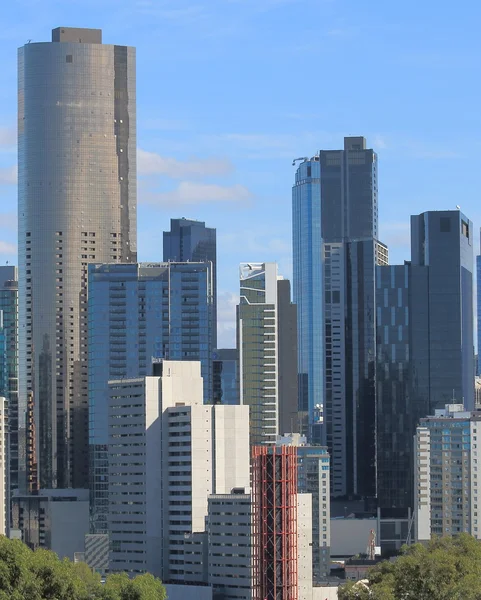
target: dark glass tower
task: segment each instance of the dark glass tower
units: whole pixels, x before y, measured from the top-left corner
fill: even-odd
[[[474,410],[474,372],[473,275],[474,264],[473,249],[473,225],[465,215],[458,210],[451,211],[430,211],[411,217],[411,256],[413,265],[429,266],[428,307],[429,305],[430,407],[431,414],[437,408],[442,408],[454,398],[469,410]]]
[[[377,431],[377,486],[378,502],[381,510],[403,509],[406,516],[407,509],[414,507],[413,487],[414,475],[413,437],[420,419],[432,414],[446,404],[463,402],[468,411],[474,408],[473,288],[473,268],[472,223],[460,211],[432,211],[411,217],[411,247],[412,261],[402,266],[377,267]]]
[[[212,262],[212,268],[213,310],[214,317],[213,348],[217,348],[217,283],[216,260],[216,229],[206,227],[205,222],[182,218],[171,219],[171,231],[163,233],[163,260],[177,262]]]
[[[376,264],[387,264],[387,249],[378,239],[377,154],[371,149],[366,148],[366,140],[362,137],[344,138],[344,150],[320,151],[321,228],[323,244],[323,255],[325,370],[324,392],[325,396],[324,414],[327,446],[331,455],[332,474],[331,487],[334,496],[375,496],[375,436],[376,400],[375,286]]]
[[[101,30],[60,27],[52,31],[52,42],[26,44],[18,51],[18,131],[19,303],[19,403],[25,413],[29,391],[33,391],[34,410],[40,485],[45,488],[66,487],[88,487],[87,277],[88,263],[136,262],[136,115],[135,48],[102,44]]]
[[[413,509],[414,492],[413,488],[414,474],[413,438],[419,419],[429,415],[429,313],[428,298],[429,272],[428,267],[407,263],[403,265],[377,266],[376,289],[377,359],[376,381],[377,401],[376,408],[377,476],[377,492],[378,504],[384,514],[395,508],[400,516],[408,516],[408,509]]]

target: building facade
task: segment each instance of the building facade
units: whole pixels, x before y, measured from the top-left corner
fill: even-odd
[[[414,491],[413,454],[413,438],[419,419],[428,415],[430,410],[429,351],[429,313],[428,296],[429,276],[428,267],[407,263],[403,265],[378,266],[376,280],[376,328],[377,332],[376,375],[377,407],[376,411],[377,489],[378,506],[384,511],[394,509],[404,510],[404,515],[413,508]]]
[[[209,495],[208,504],[207,532],[208,550],[208,583],[214,588],[216,596],[220,596],[225,600],[250,600],[252,595],[252,499],[249,490],[238,488],[230,494]]]
[[[15,495],[12,502],[13,528],[20,531],[22,541],[33,550],[43,548],[54,551],[61,559],[66,558],[73,560],[75,554],[84,551],[84,540],[89,524],[89,503],[88,490],[82,489],[76,489],[61,490],[57,489],[49,490],[43,489],[36,495]]]
[[[481,425],[481,416],[476,413],[465,412],[463,405],[451,404],[442,409],[436,409],[435,415],[422,419],[416,431],[414,468],[415,476],[415,541],[429,541],[433,535],[442,536],[452,536],[465,532],[481,540],[481,528],[478,524],[479,485],[478,480],[478,438]]]
[[[39,477],[41,487],[88,487],[87,312],[87,267],[91,262],[136,262],[136,115],[135,48],[102,44],[101,30],[66,28],[53,29],[51,42],[26,44],[18,51],[18,142],[19,164],[18,180],[19,250],[19,318],[22,325],[19,334],[19,404],[25,406],[28,391],[33,390],[38,449]]]
[[[213,404],[224,404],[231,405],[240,404],[239,387],[239,372],[238,349],[218,349],[214,351],[213,364]]]
[[[109,441],[109,527],[111,543],[110,570],[134,573],[150,572],[170,583],[183,583],[192,570],[193,541],[203,557],[202,539],[191,540],[193,535],[205,533],[209,495],[230,493],[234,487],[249,487],[249,453],[248,408],[241,406],[215,406],[203,404],[203,385],[198,362],[165,360],[155,365],[156,376],[111,381],[109,385],[109,410],[108,419]],[[198,577],[203,577],[198,561],[194,561],[199,568]]]
[[[89,270],[88,331],[89,403],[91,519],[92,533],[107,533],[108,474],[107,455],[108,431],[108,381],[145,376],[152,374],[152,359],[200,360],[204,389],[204,400],[209,399],[212,377],[211,367],[213,326],[212,280],[210,263],[155,263],[92,265]]]
[[[473,291],[473,226],[471,221],[457,209],[452,211],[430,211],[411,217],[411,261],[413,265],[425,266],[429,268],[428,302],[429,316],[429,356],[430,410],[432,414],[436,408],[443,408],[455,398],[462,402],[467,410],[474,410],[474,379],[475,375],[474,354]]]
[[[297,352],[296,335],[296,311],[290,300],[290,287],[289,282],[278,276],[277,263],[243,263],[240,267],[240,302],[237,309],[237,345],[239,356],[240,403],[250,407],[251,444],[275,443],[280,428],[288,430],[298,428],[297,373],[295,368]]]
[[[304,159],[297,169],[292,194],[293,252],[293,296],[297,309],[298,347],[298,369],[299,409],[307,415],[311,415],[309,420],[314,421],[315,407],[324,404],[324,367],[323,278],[322,255],[320,172],[319,156],[309,159]]]
[[[311,527],[312,531],[312,574],[313,582],[317,584],[326,580],[330,573],[330,478],[329,455],[325,447],[307,445],[307,438],[298,434],[287,434],[278,438],[277,446],[296,446],[298,467],[297,478],[297,491],[301,494],[310,494],[312,499]]]
[[[8,413],[8,458],[9,462],[8,475],[10,492],[20,488],[25,491],[26,480],[25,473],[26,458],[25,454],[26,404],[19,407],[18,400],[18,275],[17,266],[0,266],[0,303],[1,323],[0,330],[2,358],[0,368],[0,396],[6,397]],[[23,468],[19,474],[19,466]]]
[[[217,272],[216,229],[206,227],[204,222],[183,218],[178,219],[171,219],[171,231],[163,233],[163,261],[167,262],[171,261],[176,262],[208,262],[212,264],[213,312],[213,348],[217,348]]]

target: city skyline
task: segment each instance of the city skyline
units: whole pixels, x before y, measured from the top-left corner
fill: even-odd
[[[307,24],[298,2],[220,3],[192,7],[185,3],[163,3],[155,10],[153,3],[118,2],[118,16],[112,17],[110,1],[98,6],[87,0],[89,16],[80,19],[76,5],[71,9],[46,1],[42,15],[35,2],[22,0],[5,9],[6,32],[0,41],[5,63],[5,86],[0,97],[0,172],[2,204],[0,219],[0,260],[16,262],[15,210],[16,198],[15,182],[15,50],[25,42],[46,39],[52,26],[68,24],[103,28],[105,41],[138,46],[139,77],[139,164],[141,171],[139,218],[139,260],[162,260],[158,231],[167,230],[169,219],[183,216],[200,219],[218,230],[220,347],[234,344],[237,264],[247,260],[277,261],[286,277],[291,279],[290,187],[294,171],[290,166],[294,157],[314,154],[318,148],[337,148],[342,137],[351,134],[365,135],[378,154],[382,171],[380,183],[380,238],[389,246],[393,264],[409,258],[409,216],[422,210],[454,208],[458,202],[477,226],[481,219],[471,191],[476,187],[475,149],[476,138],[469,115],[475,113],[476,82],[471,79],[472,50],[469,32],[476,18],[458,14],[447,17],[408,1],[402,16],[379,1],[365,17],[354,3],[307,3],[314,25]],[[313,96],[335,81],[338,94],[323,94],[322,111],[297,102],[294,86],[286,86],[284,81],[308,75],[312,60],[304,61],[303,45],[321,50],[324,79],[311,88]],[[375,71],[352,56],[361,39],[370,52],[383,44],[383,56],[377,58]],[[178,71],[193,63],[190,86],[205,80],[206,88],[194,102],[185,82],[177,77]],[[289,44],[284,45],[274,32],[265,33],[270,22],[282,31],[289,22]],[[355,107],[349,103],[348,86],[362,83],[365,93],[358,95]],[[151,75],[177,82],[157,94]],[[410,49],[395,50],[406,31],[410,34]],[[380,77],[384,86],[377,86],[374,100],[366,90]],[[262,221],[268,217],[271,225],[267,236],[262,236]],[[226,187],[239,201],[222,201]],[[165,52],[152,52],[159,35]],[[272,48],[264,57],[259,50],[264,40]],[[444,45],[447,37],[457,48],[455,55]],[[432,31],[420,26],[429,16]],[[234,32],[228,24],[235,19],[240,28]],[[234,61],[240,67],[231,71],[225,66]],[[206,195],[219,198],[219,202],[205,202]],[[216,80],[220,69],[224,83],[221,88]],[[270,64],[268,85],[265,80],[266,63]],[[221,106],[211,100],[222,94]],[[250,43],[230,43],[229,34],[237,41]],[[415,96],[407,91],[416,84]]]

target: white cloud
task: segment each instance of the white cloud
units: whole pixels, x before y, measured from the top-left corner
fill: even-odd
[[[207,203],[235,203],[240,202],[245,203],[251,199],[252,195],[246,187],[238,184],[231,186],[223,186],[215,184],[197,183],[186,181],[180,183],[176,189],[166,192],[155,192],[151,190],[146,190],[140,192],[140,203],[162,206],[196,205]]]
[[[195,158],[185,161],[180,161],[174,158],[161,156],[156,153],[146,151],[139,148],[137,153],[138,163],[138,175],[165,175],[172,178],[181,178],[192,177],[199,178],[211,176],[225,175],[233,171],[233,166],[228,160],[219,158],[213,158],[199,159]]]
[[[11,166],[13,167],[0,168],[0,184],[17,184],[17,179],[18,171],[17,166]]]
[[[236,321],[236,307],[239,301],[239,295],[232,292],[224,291],[218,293],[217,300],[217,317],[218,327],[217,332],[218,340],[217,344],[219,348],[224,348],[235,347]]]

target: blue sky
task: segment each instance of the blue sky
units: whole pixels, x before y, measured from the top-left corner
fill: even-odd
[[[423,210],[456,208],[457,203],[478,227],[481,223],[480,182],[480,24],[481,4],[468,0],[460,4],[436,0],[393,2],[386,0],[133,0],[13,0],[2,5],[0,119],[0,261],[16,262],[16,49],[28,41],[49,41],[51,29],[58,26],[102,27],[104,42],[137,46],[137,96],[139,164],[139,256],[142,261],[162,259],[162,231],[169,226],[169,218],[181,216],[201,219],[218,230],[220,344],[234,344],[234,315],[239,261],[279,261],[281,274],[291,277],[291,187],[294,175],[292,158],[313,155],[319,148],[342,148],[343,135],[364,135],[379,155],[380,238],[389,245],[391,264],[409,257],[409,215]]]

